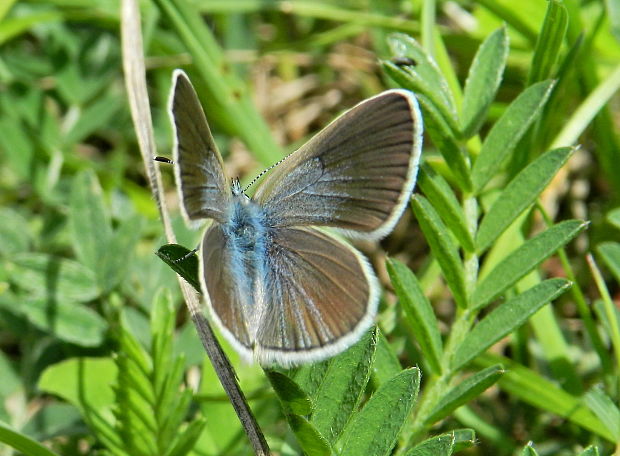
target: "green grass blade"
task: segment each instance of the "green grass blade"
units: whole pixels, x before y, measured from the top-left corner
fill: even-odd
[[[538,37],[528,77],[528,87],[536,82],[544,80],[552,77],[554,67],[561,53],[561,48],[566,34],[568,22],[568,14],[566,8],[561,0],[552,0],[547,3],[547,9],[541,32]]]
[[[465,379],[448,391],[435,406],[426,420],[426,424],[430,425],[446,417],[450,414],[457,408],[476,398],[499,380],[504,373],[503,366],[498,364],[482,370]]]
[[[603,320],[606,324],[606,328],[610,339],[617,366],[620,365],[620,316],[614,303],[600,271],[593,257],[589,253],[587,260],[594,280],[602,299],[602,307],[604,311]]]
[[[515,283],[552,254],[559,248],[567,243],[589,225],[580,220],[569,220],[557,224],[527,241],[502,260],[477,286],[472,297],[473,308],[479,309],[485,306]]]
[[[605,6],[607,15],[608,16],[612,31],[617,41],[620,39],[620,5],[617,1],[609,0],[604,1]]]
[[[422,351],[434,373],[440,374],[442,370],[441,365],[441,360],[443,356],[443,346],[437,320],[431,304],[424,294],[418,280],[407,266],[394,259],[388,259],[386,264],[390,279],[405,315],[405,320],[411,328]]]
[[[491,178],[495,175],[502,165],[510,156],[515,147],[526,132],[544,105],[553,87],[553,81],[542,81],[527,88],[510,104],[502,116],[494,125],[485,139],[481,150],[472,170],[472,179],[476,193],[480,192]]]
[[[489,107],[494,99],[500,84],[505,66],[509,47],[509,42],[506,28],[502,27],[486,38],[478,50],[471,65],[465,85],[461,118],[462,129],[464,137],[468,138],[477,133],[485,120]]]
[[[375,354],[377,339],[377,331],[376,327],[366,333],[361,340],[341,354],[330,361],[328,369],[319,388],[316,393],[314,411],[311,418],[311,422],[316,428],[329,442],[333,443],[338,437],[351,417],[361,398],[369,379]]]
[[[412,200],[412,208],[434,256],[441,268],[447,283],[451,290],[458,305],[464,308],[467,306],[467,300],[463,269],[456,245],[453,242],[450,234],[434,209],[426,199],[420,195],[415,195]]]
[[[520,172],[504,189],[481,221],[476,240],[477,251],[481,253],[487,249],[521,213],[533,204],[538,196],[568,159],[572,152],[573,148],[562,148],[549,151],[538,158]]]
[[[442,176],[435,172],[433,168],[427,164],[423,162],[416,182],[430,202],[464,249],[470,252],[474,251],[474,244],[472,236],[467,227],[464,214],[460,204],[449,185]]]
[[[620,411],[618,407],[610,397],[604,392],[600,386],[595,386],[585,394],[584,401],[587,406],[600,420],[612,435],[616,442],[620,442]]]
[[[388,456],[391,451],[416,399],[419,388],[420,374],[419,369],[411,368],[403,371],[380,387],[372,396],[361,411],[355,415],[345,429],[339,442],[340,456]]]
[[[557,135],[553,141],[552,147],[559,147],[575,144],[580,136],[592,122],[594,118],[603,108],[620,88],[620,64],[607,76],[607,78],[596,87],[573,113],[569,120],[564,123],[564,127]]]
[[[2,442],[8,446],[28,456],[59,456],[58,454],[48,449],[36,441],[27,436],[12,429],[8,426],[1,422],[0,423],[0,442]]]
[[[18,0],[7,0],[0,4],[0,21],[3,21],[17,1]]]
[[[549,279],[510,299],[497,307],[480,321],[468,334],[456,351],[452,364],[453,369],[459,369],[503,337],[515,330],[544,305],[563,293],[570,287],[571,283],[564,279]]]

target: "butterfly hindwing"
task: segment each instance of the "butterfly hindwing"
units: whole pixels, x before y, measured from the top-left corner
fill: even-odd
[[[292,364],[320,359],[339,352],[359,338],[373,322],[378,300],[379,288],[374,273],[364,257],[349,245],[315,228],[281,228],[273,231],[267,250],[264,276],[266,285],[259,298],[262,309],[255,344],[255,352],[261,363]]]

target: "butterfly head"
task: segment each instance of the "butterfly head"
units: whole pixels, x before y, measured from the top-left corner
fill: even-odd
[[[243,201],[249,201],[250,199],[244,192],[244,190],[241,185],[240,182],[239,178],[233,178],[232,181],[231,188],[233,196],[239,198]]]

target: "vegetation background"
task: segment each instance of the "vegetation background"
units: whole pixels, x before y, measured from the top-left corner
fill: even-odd
[[[618,91],[620,84],[620,7],[615,0],[379,1],[144,0],[140,2],[149,92],[157,150],[168,156],[173,142],[166,107],[172,69],[181,67],[189,73],[200,95],[230,175],[246,180],[298,146],[347,107],[386,88],[400,86],[418,93],[425,120],[424,160],[412,204],[394,233],[380,244],[357,244],[371,259],[385,288],[377,328],[334,360],[290,371],[268,371],[241,363],[227,347],[242,388],[274,454],[345,455],[597,455],[620,454],[620,322],[617,296],[620,277],[620,153]],[[120,33],[121,6],[118,0],[3,0],[0,9],[0,454],[243,455],[253,452],[205,354],[183,303],[174,272],[164,261],[183,249],[165,245],[158,213],[143,170],[124,83]],[[201,234],[186,229],[179,215],[171,168],[160,166],[178,243],[192,249]],[[191,282],[196,270],[192,259],[177,268]]]

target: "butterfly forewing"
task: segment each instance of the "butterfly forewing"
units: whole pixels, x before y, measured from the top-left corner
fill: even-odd
[[[208,126],[206,118],[196,93],[187,76],[181,70],[175,70],[173,77],[173,88],[169,106],[176,139],[174,150],[174,162],[177,185],[179,189],[181,204],[185,216],[188,221],[210,218],[224,222],[225,212],[230,200],[230,189],[224,174],[222,157],[218,151]]]
[[[366,260],[354,248],[314,228],[283,228],[274,231],[266,251],[265,274],[266,284],[257,303],[261,311],[255,345],[256,354],[263,365],[275,362],[285,365],[321,359],[339,352],[356,340],[372,323],[376,310],[378,298],[378,287],[376,278]]]
[[[275,226],[294,226],[315,225],[336,227],[358,237],[379,238],[389,233],[402,213],[415,183],[421,147],[422,122],[416,100],[411,93],[401,90],[391,90],[363,102],[342,115],[272,171],[258,189],[254,198],[260,204],[264,205],[272,218]]]

